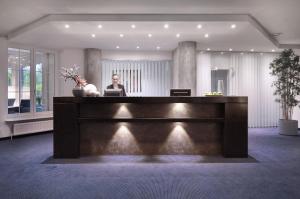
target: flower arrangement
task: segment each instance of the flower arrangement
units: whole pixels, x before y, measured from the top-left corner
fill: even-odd
[[[69,79],[73,80],[76,84],[77,87],[83,87],[87,84],[86,80],[80,77],[78,73],[79,67],[74,64],[72,67],[68,68],[62,67],[61,70],[60,75],[61,73],[61,75],[65,80],[66,82]]]
[[[93,97],[98,96],[100,96],[100,92],[98,91],[97,90],[96,86],[92,84],[88,84],[86,80],[80,77],[78,73],[79,67],[75,65],[71,66],[73,67],[68,68],[62,67],[60,72],[61,76],[65,79],[66,82],[69,79],[73,80],[76,84],[75,88],[72,91],[74,96],[80,97],[89,96]]]

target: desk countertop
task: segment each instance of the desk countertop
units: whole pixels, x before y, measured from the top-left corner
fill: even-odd
[[[54,103],[235,103],[247,103],[248,101],[248,97],[244,96],[218,96],[214,97],[54,97]]]

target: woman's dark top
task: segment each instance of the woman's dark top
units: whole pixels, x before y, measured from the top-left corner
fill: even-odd
[[[123,85],[122,84],[118,84],[118,89],[122,89],[122,96],[126,96],[126,93]],[[107,89],[114,89],[113,84],[112,84],[108,86],[107,85]]]

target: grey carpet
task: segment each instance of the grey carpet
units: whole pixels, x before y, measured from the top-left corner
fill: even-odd
[[[16,139],[12,141],[6,140],[0,142],[0,199],[13,198],[24,198],[28,199],[43,198],[70,198],[75,199],[80,198],[119,199],[197,199],[261,199],[300,199],[300,136],[294,137],[281,136],[277,134],[275,129],[249,129],[249,159],[227,159],[220,157],[186,156],[154,156],[150,157],[140,156],[112,156],[90,157],[73,160],[55,160],[51,158],[52,152],[52,134],[39,135]]]

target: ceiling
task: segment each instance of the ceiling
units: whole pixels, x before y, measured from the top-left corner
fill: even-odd
[[[230,47],[234,51],[249,51],[252,49],[269,52],[276,47],[255,28],[247,22],[168,22],[169,28],[164,28],[165,22],[49,22],[22,34],[18,35],[13,41],[19,43],[24,43],[52,48],[98,48],[110,50],[117,48],[121,50],[158,50],[171,50],[175,49],[180,41],[197,41],[199,50],[213,50],[228,51]],[[236,28],[232,29],[231,25],[235,24]],[[209,38],[205,38],[205,34],[209,34]],[[103,28],[97,28],[100,23]],[[66,23],[71,27],[65,28]],[[135,25],[134,30],[130,25]],[[197,28],[200,23],[202,28]],[[96,37],[91,37],[93,33]],[[175,36],[180,33],[179,37]],[[123,33],[123,37],[119,36]]]
[[[300,4],[299,0],[212,0],[140,0],[88,0],[84,1],[72,0],[27,0],[26,3],[15,0],[0,0],[0,35],[6,35],[13,32],[21,27],[49,14],[85,14],[92,13],[96,14],[113,13],[117,14],[124,13],[149,13],[153,14],[157,13],[204,14],[248,14],[254,17],[270,34],[275,33],[282,33],[276,39],[281,44],[300,44],[300,26],[297,25],[300,18],[300,14],[299,10]],[[189,23],[171,24],[168,34],[161,28],[161,24],[157,22],[146,22],[139,24],[134,31],[127,26],[131,23],[119,22],[110,22],[110,26],[104,25],[102,30],[95,30],[95,24],[102,22],[74,22],[62,21],[60,22],[52,22],[46,23],[32,30],[22,33],[10,40],[14,42],[27,43],[58,48],[65,47],[99,47],[99,45],[109,49],[113,48],[117,45],[132,49],[139,45],[143,46],[148,49],[154,48],[158,45],[166,49],[172,49],[178,40],[195,40],[199,42],[199,48],[204,49],[208,48],[219,50],[231,48],[234,50],[248,50],[252,48],[262,51],[268,51],[275,46],[269,41],[250,24],[246,22],[199,22],[205,24],[201,30],[195,30],[194,24]],[[201,36],[202,31],[211,33],[209,39],[205,39]],[[237,23],[237,28],[232,31],[228,26],[231,23]],[[70,23],[70,29],[66,29],[61,25],[65,23]],[[126,33],[124,38],[117,37],[120,31]],[[181,36],[179,39],[174,36],[175,32],[180,32]],[[153,36],[150,40],[147,35],[150,30]],[[89,36],[93,33],[97,34],[94,39]]]

